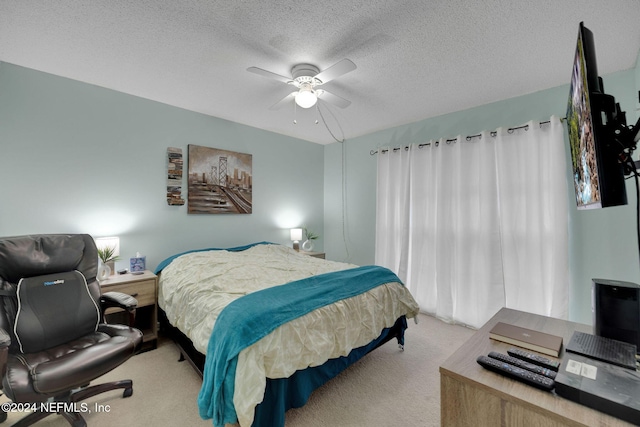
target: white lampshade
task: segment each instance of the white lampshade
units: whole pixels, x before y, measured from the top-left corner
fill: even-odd
[[[95,239],[96,245],[98,249],[110,248],[114,248],[114,257],[120,255],[120,248],[119,237],[103,237]]]
[[[295,96],[295,100],[296,104],[302,108],[309,108],[315,105],[317,101],[317,96],[315,92],[310,85],[302,85],[298,92]]]
[[[291,236],[291,240],[294,241],[298,241],[302,240],[302,232],[303,232],[302,228],[294,228],[290,230]]]

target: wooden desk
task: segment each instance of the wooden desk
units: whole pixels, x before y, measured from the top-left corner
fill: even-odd
[[[487,354],[491,351],[506,353],[510,345],[489,339],[489,331],[499,321],[564,337],[560,360],[564,355],[564,347],[569,341],[574,331],[593,333],[591,326],[503,308],[440,366],[441,394],[441,423],[442,427],[455,426],[529,426],[533,425],[541,427],[554,426],[627,426],[631,425],[619,419],[558,396],[553,392],[545,392],[485,369],[475,362],[478,356]]]

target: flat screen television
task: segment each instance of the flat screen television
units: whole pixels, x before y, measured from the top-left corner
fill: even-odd
[[[566,116],[567,120],[572,164],[572,173],[578,210],[621,205],[627,205],[624,166],[618,159],[623,148],[613,132],[620,124],[621,120],[626,122],[613,96],[604,94],[602,82],[598,74],[593,33],[580,23],[578,38],[572,73],[570,91]]]

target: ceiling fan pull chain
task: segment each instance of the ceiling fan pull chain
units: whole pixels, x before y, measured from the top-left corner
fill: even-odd
[[[297,110],[297,103],[295,102],[293,103],[294,107],[294,116],[293,123],[294,125],[297,124],[296,116]]]

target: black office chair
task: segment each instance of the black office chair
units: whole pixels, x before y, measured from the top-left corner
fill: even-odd
[[[15,426],[28,426],[53,413],[59,413],[74,426],[86,426],[86,421],[73,409],[83,408],[77,402],[109,390],[124,389],[123,397],[130,397],[133,391],[131,379],[90,386],[90,382],[117,367],[133,355],[142,345],[142,332],[125,325],[109,325],[104,323],[104,307],[117,306],[133,313],[138,302],[129,295],[112,292],[102,295],[96,278],[98,263],[97,250],[93,238],[88,235],[61,235],[51,234],[0,238],[0,375],[2,379],[2,391],[15,403],[28,404],[35,411],[20,420]],[[0,412],[0,422],[7,420],[7,412]]]

